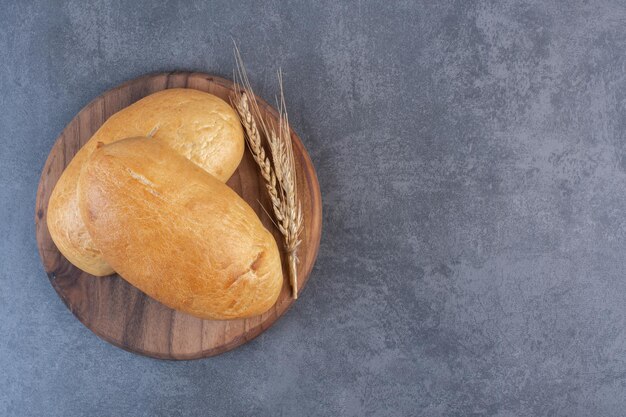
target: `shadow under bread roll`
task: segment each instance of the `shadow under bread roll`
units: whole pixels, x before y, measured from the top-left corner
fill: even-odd
[[[78,182],[78,202],[81,216],[91,237],[107,262],[127,281],[155,299],[170,307],[201,318],[216,319],[230,319],[254,316],[267,311],[276,302],[283,283],[281,260],[275,238],[264,227],[253,209],[229,187],[176,152],[162,141],[140,137],[127,139],[98,147],[84,164]]]

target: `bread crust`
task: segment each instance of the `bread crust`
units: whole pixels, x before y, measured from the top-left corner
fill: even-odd
[[[169,145],[173,149],[222,181],[227,181],[240,163],[244,150],[243,131],[235,112],[227,103],[212,94],[192,89],[177,88],[164,90],[145,97],[110,117],[78,152],[67,166],[52,192],[47,211],[47,222],[50,234],[58,249],[72,264],[93,275],[100,276],[110,275],[115,271],[102,257],[99,249],[91,239],[79,214],[76,190],[79,175],[82,167],[99,142],[106,144],[122,139],[135,136],[150,136]]]
[[[78,184],[78,203],[81,216],[91,237],[107,262],[127,281],[155,299],[172,308],[205,319],[230,319],[254,316],[267,311],[277,300],[283,283],[281,259],[275,239],[264,227],[253,209],[229,187],[170,148],[163,141],[147,138],[130,138],[95,149],[83,165]]]

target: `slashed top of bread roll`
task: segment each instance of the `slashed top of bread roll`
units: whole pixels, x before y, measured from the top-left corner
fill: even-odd
[[[79,151],[66,168],[52,192],[48,207],[47,222],[51,237],[60,251],[72,264],[93,275],[100,276],[112,274],[114,270],[102,257],[99,249],[91,239],[79,214],[76,191],[80,170],[98,142],[106,144],[122,139],[135,136],[150,136],[165,143],[224,183],[233,174],[240,162],[244,151],[244,140],[243,131],[237,115],[230,105],[212,94],[192,89],[177,88],[165,90],[149,95],[111,116]]]
[[[264,227],[253,209],[233,190],[168,147],[165,142],[147,138],[130,138],[100,147],[94,151],[82,169],[78,187],[78,197],[80,212],[91,237],[108,263],[126,280],[150,296],[170,307],[201,318],[216,319],[230,319],[254,316],[265,312],[276,302],[283,283],[281,260],[275,238]]]

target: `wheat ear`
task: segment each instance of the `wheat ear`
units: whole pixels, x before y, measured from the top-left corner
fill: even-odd
[[[280,91],[279,116],[278,126],[264,119],[248,79],[239,50],[235,44],[236,72],[235,76],[236,84],[235,93],[231,98],[245,131],[246,141],[255,161],[259,167],[272,203],[272,210],[276,219],[275,223],[283,236],[289,269],[289,275],[293,299],[298,298],[297,264],[298,260],[297,251],[301,241],[299,237],[303,227],[303,217],[300,203],[297,197],[295,162],[293,152],[291,136],[285,104],[282,77],[282,72],[278,72]],[[271,159],[267,156],[262,143],[261,134],[265,137],[271,151]]]
[[[281,207],[281,201],[278,193],[276,176],[271,166],[270,161],[266,154],[261,142],[260,134],[249,107],[249,101],[247,93],[242,92],[240,98],[234,102],[237,111],[240,116],[240,119],[246,133],[246,141],[255,161],[259,167],[271,200],[274,214],[277,219],[277,224],[280,230],[283,235],[282,223],[283,217]]]
[[[282,195],[283,208],[285,233],[285,244],[288,254],[293,254],[290,258],[290,269],[295,269],[297,260],[297,248],[301,242],[299,238],[303,224],[301,205],[297,199],[296,172],[291,136],[285,104],[282,77],[282,72],[278,71],[280,99],[279,104],[279,123],[276,131],[270,126],[266,136],[270,146],[273,161]]]

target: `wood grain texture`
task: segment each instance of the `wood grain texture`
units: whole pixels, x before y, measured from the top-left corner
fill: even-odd
[[[150,298],[118,276],[94,277],[73,266],[57,249],[50,236],[46,222],[46,211],[50,195],[63,170],[76,153],[109,116],[147,95],[168,88],[186,87],[205,91],[216,95],[227,101],[233,87],[231,81],[201,73],[176,72],[149,75],[130,81],[103,94],[84,107],[62,132],[53,147],[43,169],[37,193],[35,222],[37,243],[44,267],[55,290],[73,314],[87,327],[103,339],[126,350],[155,358],[184,360],[212,356],[232,349],[252,339],[271,326],[294,302],[290,295],[286,259],[280,234],[262,207],[271,207],[262,179],[249,151],[245,152],[242,162],[227,184],[249,203],[278,242],[283,260],[284,284],[277,303],[266,313],[252,318],[226,321],[203,320],[173,310]],[[306,284],[317,256],[321,235],[321,196],[314,167],[301,141],[292,130],[298,180],[298,193],[303,205],[305,224],[298,268],[300,293]],[[259,98],[262,110],[268,118],[277,118],[276,111]]]

